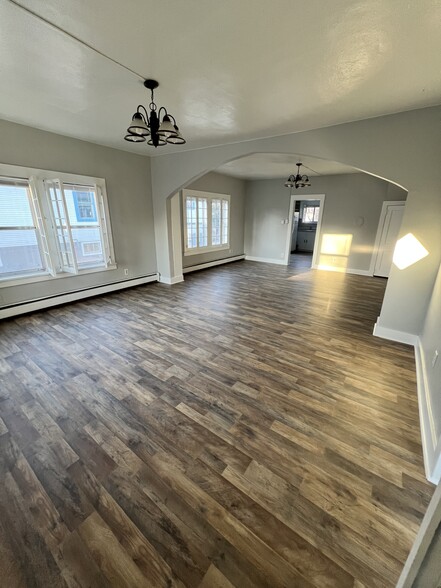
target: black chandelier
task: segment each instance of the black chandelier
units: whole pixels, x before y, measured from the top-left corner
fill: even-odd
[[[300,172],[300,168],[303,164],[299,162],[296,164],[298,168],[297,173],[290,175],[285,183],[285,187],[291,188],[295,187],[296,189],[300,187],[302,188],[304,187],[311,186],[311,184],[308,176],[305,174],[302,175]]]
[[[160,85],[156,80],[146,79],[143,85],[151,91],[151,101],[149,105],[150,114],[143,105],[139,105],[127,130],[127,135],[124,137],[126,141],[137,143],[144,142],[149,135],[151,137],[146,143],[155,147],[171,144],[181,145],[186,143],[180,132],[175,119],[172,115],[168,113],[165,107],[160,107],[159,112],[154,100],[154,90]],[[162,110],[163,114],[162,122],[160,119]]]

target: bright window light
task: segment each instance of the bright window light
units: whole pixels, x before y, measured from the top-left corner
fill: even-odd
[[[428,255],[428,252],[416,237],[411,233],[409,233],[397,241],[393,256],[393,263],[401,270],[406,268],[419,261]]]

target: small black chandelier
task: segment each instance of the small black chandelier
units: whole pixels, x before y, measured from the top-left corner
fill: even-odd
[[[298,168],[297,173],[289,176],[285,183],[285,187],[291,188],[295,187],[296,189],[302,187],[300,188],[311,186],[311,184],[308,175],[300,173],[300,168],[303,164],[299,162],[296,164]]]
[[[139,105],[127,130],[127,135],[123,138],[127,141],[136,143],[145,142],[147,137],[151,137],[146,143],[155,147],[171,144],[179,145],[187,143],[180,132],[175,119],[172,115],[168,113],[165,107],[160,107],[159,112],[154,100],[154,90],[160,85],[156,80],[146,79],[143,85],[151,91],[151,101],[149,105],[150,115],[144,105]],[[161,122],[161,114],[162,110],[164,114]]]

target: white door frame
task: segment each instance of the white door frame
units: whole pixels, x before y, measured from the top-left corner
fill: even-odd
[[[324,208],[325,194],[313,194],[303,195],[291,194],[290,198],[289,215],[287,230],[287,234],[285,251],[284,264],[289,265],[289,258],[291,250],[291,243],[293,223],[293,218],[296,201],[320,201],[320,207],[319,220],[317,225],[311,268],[317,268],[317,261],[321,234],[321,230]]]
[[[395,588],[412,588],[415,580],[419,575],[423,568],[425,562],[425,568],[426,580],[431,577],[433,578],[433,583],[423,583],[428,588],[434,588],[440,584],[435,580],[438,580],[441,574],[441,559],[438,553],[432,554],[432,557],[427,558],[429,549],[434,542],[435,534],[441,522],[441,484],[439,484],[435,490],[412,547],[397,584]]]
[[[401,206],[406,206],[406,201],[384,201],[382,207],[376,237],[372,254],[370,266],[369,271],[369,275],[373,276],[378,256],[380,252],[380,244],[381,238],[383,231],[387,213],[387,208],[394,205]]]

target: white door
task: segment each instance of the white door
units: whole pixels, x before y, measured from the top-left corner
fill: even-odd
[[[404,208],[404,203],[398,202],[396,203],[387,203],[382,212],[379,229],[380,233],[377,257],[374,269],[374,276],[387,277],[389,276],[395,246],[401,225]]]

